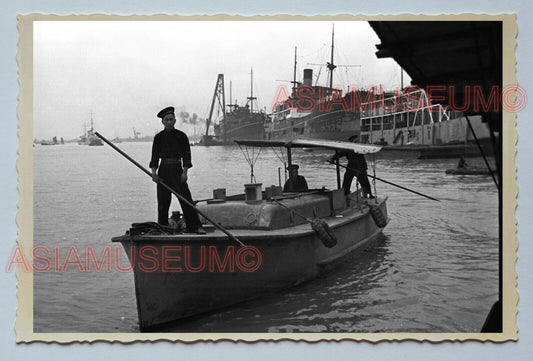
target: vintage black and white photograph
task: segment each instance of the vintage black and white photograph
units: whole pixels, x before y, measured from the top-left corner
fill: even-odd
[[[514,175],[515,116],[524,100],[513,71],[515,24],[512,16],[387,17],[359,18],[352,16],[302,17],[165,16],[139,17],[26,15],[18,19],[28,47],[18,61],[31,90],[21,101],[28,111],[20,110],[22,171],[32,179],[20,187],[31,192],[19,226],[24,247],[14,251],[8,266],[26,270],[31,305],[20,293],[19,339],[92,340],[91,334],[107,334],[110,340],[132,340],[149,337],[179,340],[229,339],[366,340],[402,339],[439,340],[452,339],[507,340],[516,338],[515,231],[516,182]]]

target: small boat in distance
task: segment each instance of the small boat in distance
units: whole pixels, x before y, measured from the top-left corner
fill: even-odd
[[[42,140],[40,144],[43,145],[55,145],[59,144],[59,143],[56,136],[55,135],[52,139],[52,141]],[[62,140],[61,144],[63,144],[63,138],[60,139]]]
[[[93,120],[92,113],[91,111],[91,127],[88,131],[86,126],[84,123],[84,133],[80,138],[78,141],[79,146],[80,145],[99,146],[103,146],[103,142],[95,135]]]
[[[134,224],[124,235],[112,238],[113,242],[121,243],[130,260],[133,271],[140,331],[146,331],[167,323],[215,310],[296,285],[314,278],[349,254],[372,242],[388,223],[386,197],[381,195],[371,199],[365,198],[358,190],[345,195],[341,185],[339,162],[331,172],[337,176],[337,190],[319,187],[303,191],[283,192],[281,185],[263,188],[261,183],[256,183],[250,158],[245,156],[251,166],[250,183],[244,182],[245,193],[227,196],[223,188],[214,189],[212,199],[201,201],[196,205],[200,215],[213,222],[213,226],[205,224],[206,234],[187,234],[156,224]],[[278,148],[287,152],[287,158],[290,168],[293,148],[320,148],[332,151],[352,151],[363,154],[372,154],[381,150],[379,146],[336,141],[298,139],[293,141],[235,140],[243,152],[255,147]]]

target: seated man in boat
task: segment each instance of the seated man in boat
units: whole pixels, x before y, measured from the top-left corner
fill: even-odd
[[[298,174],[299,166],[296,164],[292,164],[286,168],[289,172],[289,177],[284,185],[283,192],[290,192],[303,191],[308,190],[308,186],[305,177]]]
[[[457,166],[458,169],[465,169],[469,166],[468,165],[465,159],[464,155],[461,155],[460,159]]]
[[[330,159],[330,163],[334,163],[338,159],[342,157],[346,157],[348,161],[344,175],[342,188],[343,187],[345,195],[349,195],[353,178],[356,177],[363,191],[363,196],[366,198],[375,198],[372,194],[371,188],[367,173],[367,165],[366,160],[363,154],[356,153],[353,151],[345,150],[347,151],[336,151],[335,155]],[[353,142],[357,142],[357,135],[349,137],[348,141]]]
[[[165,128],[155,136],[153,141],[150,165],[153,179],[157,182],[160,178],[167,185],[191,204],[193,203],[191,194],[187,184],[187,175],[188,169],[192,167],[190,145],[187,135],[185,133],[174,128],[176,121],[174,107],[167,107],[157,114]],[[157,187],[158,215],[158,223],[162,225],[168,225],[168,214],[171,202],[171,192],[164,187],[158,182]],[[184,215],[186,225],[187,233],[192,233],[205,234],[206,232],[202,227],[197,213],[193,207],[189,205],[180,198],[178,198]]]

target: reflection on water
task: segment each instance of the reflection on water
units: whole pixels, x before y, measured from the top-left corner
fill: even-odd
[[[378,159],[376,176],[440,199],[436,202],[379,182],[375,183],[377,194],[388,196],[389,223],[382,236],[367,248],[349,256],[317,279],[302,285],[210,314],[193,318],[172,327],[167,331],[203,332],[478,332],[498,292],[497,192],[490,177],[445,175],[444,171],[455,166],[455,160]],[[124,268],[127,264],[124,251],[110,241],[110,237],[124,233],[131,223],[156,220],[155,184],[134,166],[108,147],[88,147],[69,145],[34,148],[34,242],[52,251],[44,256],[54,264],[54,248],[60,251],[59,264],[65,261],[69,247],[75,248],[83,261],[91,248],[99,256],[109,246],[112,261],[116,256]],[[110,270],[81,272],[74,263],[63,271],[36,272],[34,280],[34,332],[137,332],[138,328],[132,272],[119,272],[115,266]],[[194,199],[210,198],[213,188],[227,188],[227,194],[242,193],[250,178],[250,169],[238,147],[193,147],[193,167],[189,174],[189,183]],[[314,150],[310,152],[298,149],[293,157],[311,187],[336,188],[334,167],[326,162],[332,152]],[[255,180],[267,186],[285,181],[283,167],[273,150],[264,149],[254,168]],[[148,166],[151,143],[123,143],[119,146],[140,163]]]

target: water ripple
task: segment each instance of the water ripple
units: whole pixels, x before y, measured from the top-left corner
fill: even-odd
[[[187,332],[478,332],[498,292],[498,248],[497,193],[489,177],[457,177],[444,174],[445,169],[455,167],[455,160],[379,159],[376,176],[439,199],[435,202],[387,184],[376,182],[377,194],[389,196],[388,209],[391,221],[382,235],[370,247],[349,256],[341,263],[318,278],[294,288],[198,317],[170,327],[168,331]],[[133,222],[154,220],[156,216],[155,184],[135,167],[106,147],[88,147],[66,145],[54,147],[34,147],[34,243],[51,248],[61,246],[63,262],[68,247],[73,246],[83,251],[88,245],[99,251],[110,244],[110,237],[123,233]],[[80,273],[74,265],[63,272],[41,272],[35,274],[34,293],[34,332],[138,332],[132,272],[98,272]],[[228,194],[241,193],[251,176],[238,147],[193,148],[193,167],[190,172],[190,188],[195,198],[209,198],[214,188],[225,187]],[[334,188],[337,182],[331,175],[332,166],[324,162],[331,152],[297,152],[294,157],[311,186]],[[255,168],[255,179],[265,185],[279,184],[277,167],[282,167],[273,152],[265,150]],[[150,143],[123,143],[120,147],[142,164],[149,163]]]

